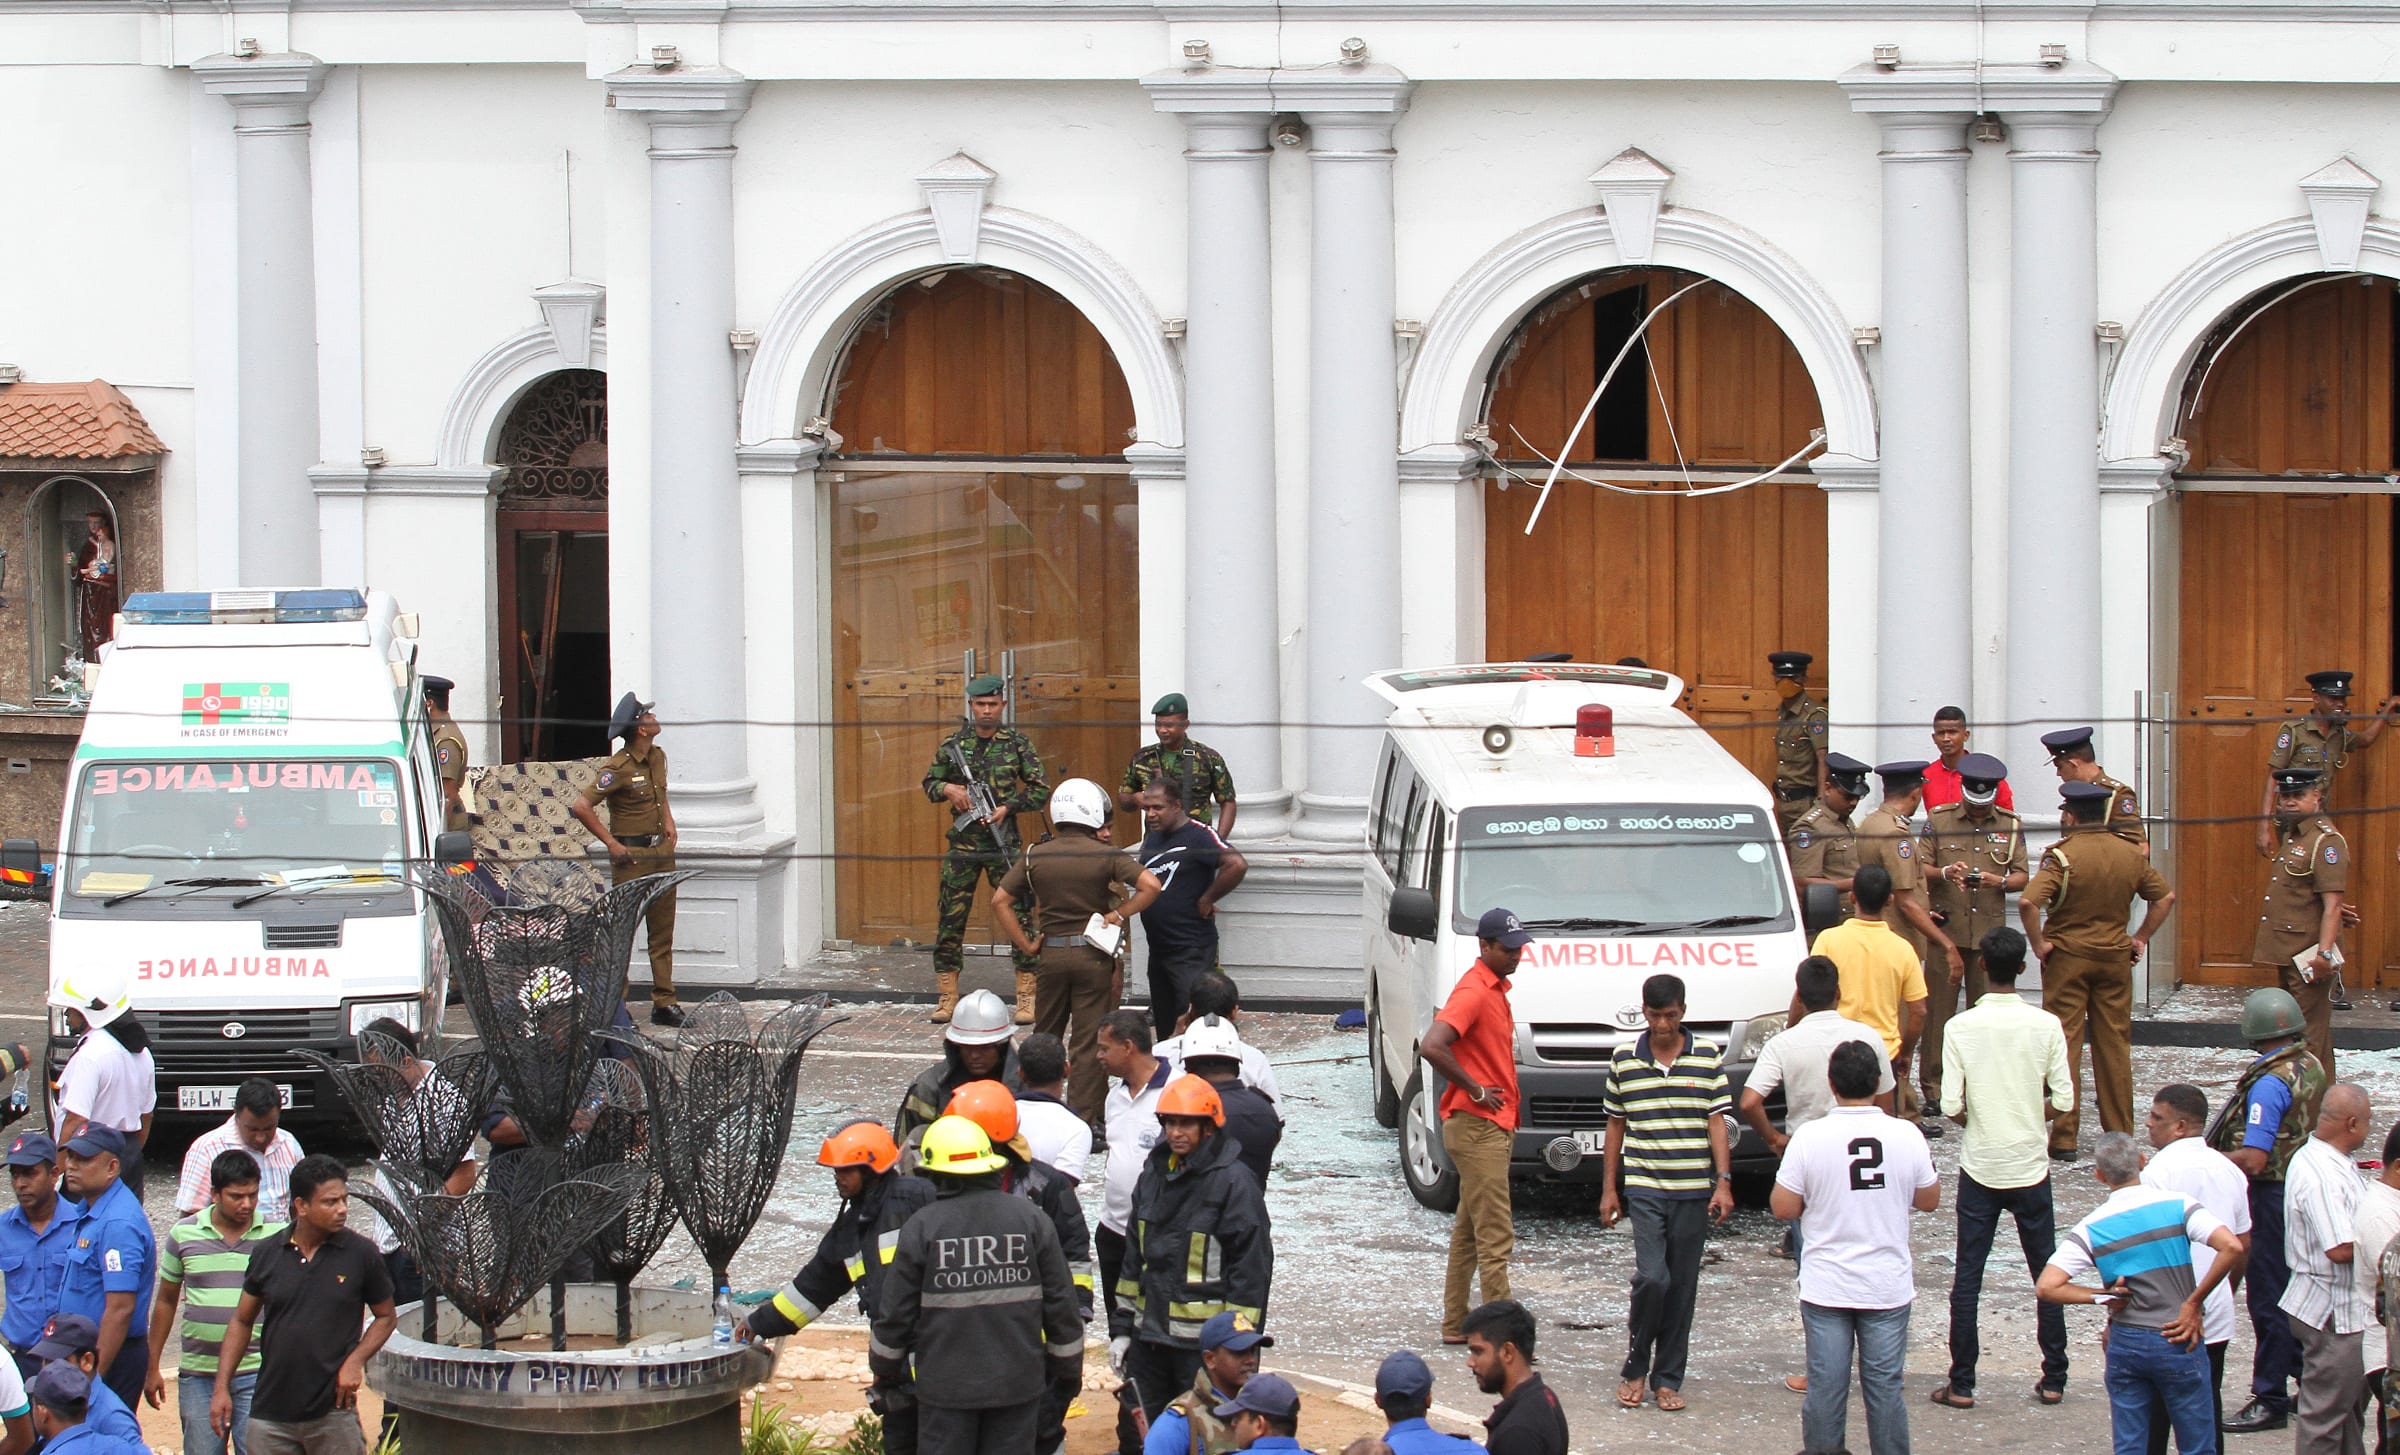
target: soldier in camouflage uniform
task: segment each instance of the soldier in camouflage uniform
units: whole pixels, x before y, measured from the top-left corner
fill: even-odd
[[[953,816],[938,880],[935,961],[938,1001],[931,1020],[947,1024],[957,1004],[966,918],[980,878],[997,890],[1015,852],[1021,852],[1029,828],[1039,837],[1038,815],[1051,797],[1043,764],[1027,737],[1002,721],[1005,685],[997,675],[985,674],[968,682],[969,721],[937,747],[921,785],[926,798]],[[966,780],[949,754],[953,743],[961,749],[978,782],[989,788],[999,806],[998,824],[1007,830],[1012,852],[1004,852],[991,824],[957,825],[954,816],[970,811],[971,799]],[[1019,953],[1014,956],[1017,988],[1017,1024],[1032,1023],[1035,959]]]
[[[1217,750],[1189,738],[1189,710],[1186,696],[1171,692],[1157,701],[1152,709],[1157,740],[1137,751],[1125,770],[1117,797],[1117,806],[1122,812],[1141,813],[1140,792],[1152,780],[1171,773],[1188,783],[1187,813],[1193,820],[1214,826],[1221,838],[1231,836],[1237,809],[1234,782],[1224,758]]]
[[[1779,650],[1768,655],[1780,702],[1775,733],[1777,765],[1773,786],[1779,831],[1787,836],[1825,788],[1827,710],[1806,691],[1806,669],[1814,662],[1811,653]]]
[[[2305,677],[2311,692],[2311,710],[2305,717],[2283,723],[2270,755],[2257,842],[2261,857],[2274,857],[2277,842],[2273,822],[2276,772],[2287,768],[2312,769],[2321,774],[2325,808],[2333,807],[2335,781],[2351,753],[2369,747],[2382,733],[2391,714],[2400,710],[2400,696],[2385,700],[2364,727],[2352,727],[2348,705],[2354,674],[2346,669],[2311,672]]]
[[[2232,1159],[2248,1178],[2252,1221],[2250,1258],[2245,1270],[2246,1303],[2256,1342],[2250,1401],[2221,1422],[2225,1432],[2245,1434],[2284,1427],[2292,1406],[2291,1382],[2301,1374],[2301,1351],[2279,1304],[2289,1281],[2285,1234],[2284,1181],[2290,1159],[2313,1130],[2330,1076],[2307,1049],[2302,1008],[2285,990],[2269,987],[2251,991],[2243,1007],[2239,1031],[2257,1054],[2208,1126],[2206,1144]]]
[[[2146,857],[2150,848],[2145,824],[2134,789],[2107,774],[2097,763],[2093,743],[2094,729],[2087,726],[2059,730],[2041,735],[2040,739],[2062,784],[2077,782],[2096,784],[2110,793],[2106,811],[2106,827],[2118,836],[2141,847]]]

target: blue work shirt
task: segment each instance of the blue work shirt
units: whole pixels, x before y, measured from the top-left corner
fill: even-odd
[[[2282,1119],[2288,1110],[2292,1099],[2291,1089],[2280,1077],[2266,1076],[2258,1079],[2248,1092],[2242,1147],[2271,1153],[2276,1143]]]
[[[98,1429],[88,1418],[85,1422],[71,1427],[49,1441],[43,1448],[43,1455],[144,1455],[144,1447]]]
[[[56,1313],[69,1255],[73,1252],[83,1212],[81,1205],[62,1196],[57,1201],[49,1224],[39,1235],[34,1232],[21,1206],[12,1204],[0,1213],[0,1288],[5,1290],[6,1308],[0,1315],[0,1338],[20,1352],[38,1341],[50,1317]]]
[[[141,1204],[120,1180],[89,1203],[80,1219],[57,1312],[82,1314],[99,1323],[108,1293],[134,1293],[137,1302],[126,1336],[128,1342],[147,1337],[151,1299],[158,1265],[155,1238]]]
[[[90,1384],[85,1425],[104,1435],[130,1442],[131,1449],[146,1451],[137,1416],[113,1390],[96,1378]]]
[[[1305,1448],[1293,1437],[1269,1435],[1260,1438],[1246,1448],[1252,1451],[1288,1451],[1301,1452],[1306,1455]]]
[[[1473,1441],[1434,1430],[1425,1419],[1415,1418],[1392,1423],[1385,1432],[1382,1440],[1397,1455],[1482,1455],[1483,1447]]]
[[[1142,1455],[1192,1455],[1192,1434],[1189,1420],[1181,1410],[1170,1407],[1152,1421],[1142,1446]],[[1211,1392],[1217,1403],[1223,1403],[1233,1397],[1215,1389],[1212,1383]]]

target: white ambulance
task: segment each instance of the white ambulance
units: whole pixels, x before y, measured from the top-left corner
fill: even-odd
[[[447,986],[435,916],[408,876],[416,866],[467,859],[466,835],[442,835],[441,795],[416,666],[416,622],[382,592],[317,588],[130,595],[99,671],[65,796],[50,932],[51,974],[123,975],[152,1044],[159,1077],[159,1113],[223,1117],[245,1077],[269,1078],[297,1117],[340,1110],[330,1081],[287,1051],[309,1047],[346,1060],[363,1025],[386,1015],[421,1033],[437,1034]],[[50,1011],[49,1079],[74,1049],[62,1012]]]
[[[1455,1206],[1457,1179],[1440,1143],[1440,1077],[1416,1054],[1420,1037],[1478,951],[1475,928],[1485,909],[1509,908],[1534,935],[1511,982],[1522,1112],[1512,1159],[1518,1175],[1594,1181],[1602,1174],[1603,1085],[1613,1049],[1642,1032],[1641,985],[1650,974],[1673,972],[1687,984],[1687,1026],[1725,1045],[1735,1094],[1765,1040],[1782,1029],[1811,932],[1839,913],[1828,893],[1800,905],[1767,793],[1756,778],[1676,706],[1683,682],[1657,670],[1570,663],[1492,663],[1379,673],[1367,684],[1392,704],[1370,798],[1364,898],[1367,1027],[1376,1118],[1399,1129],[1403,1176],[1420,1203],[1445,1211]],[[1738,1164],[1767,1157],[1764,1143],[1746,1131],[1734,1149]]]

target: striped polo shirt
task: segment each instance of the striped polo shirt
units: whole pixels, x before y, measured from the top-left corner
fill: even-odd
[[[1683,1052],[1666,1066],[1657,1063],[1647,1031],[1631,1043],[1618,1046],[1612,1057],[1603,1099],[1606,1114],[1625,1123],[1622,1154],[1623,1182],[1627,1192],[1677,1199],[1699,1199],[1711,1196],[1716,1178],[1709,1138],[1709,1118],[1730,1115],[1731,1104],[1719,1045],[1686,1031]]]
[[[2164,1328],[2196,1289],[2191,1245],[2207,1243],[2224,1225],[2201,1205],[2164,1189],[2133,1184],[2114,1190],[2101,1205],[2061,1237],[2049,1265],[2063,1269],[2072,1280],[2092,1272],[2103,1287],[2125,1282],[2129,1296],[2108,1301],[2111,1322],[2153,1329]]]
[[[183,1350],[179,1369],[214,1377],[229,1319],[237,1306],[253,1250],[283,1229],[284,1223],[254,1219],[250,1228],[238,1239],[226,1240],[212,1222],[210,1209],[204,1208],[172,1224],[160,1251],[160,1275],[181,1285],[180,1327]],[[254,1329],[254,1337],[236,1373],[253,1373],[259,1367],[261,1344]]]

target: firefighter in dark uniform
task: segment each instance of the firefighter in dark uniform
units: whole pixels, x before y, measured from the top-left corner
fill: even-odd
[[[979,878],[996,890],[1017,852],[1041,835],[1035,816],[1049,801],[1050,791],[1041,759],[1023,733],[1003,722],[1006,685],[998,675],[984,674],[967,683],[969,720],[938,746],[920,784],[927,799],[951,815],[937,886],[937,937],[934,955],[938,999],[930,1020],[945,1024],[956,1009],[966,923]],[[1033,1024],[1036,959],[1019,952],[1014,957],[1017,993],[1014,1020],[1019,1025]],[[991,822],[959,821],[972,809],[971,787],[950,753],[954,745],[964,756],[976,782],[989,789],[997,806]]]
[[[456,683],[445,677],[426,675],[421,680],[438,774],[442,786],[445,811],[444,832],[466,831],[472,824],[463,796],[463,786],[468,764],[468,743],[449,713],[449,700]]]
[[[1029,1200],[1001,1191],[997,1176],[1006,1165],[980,1127],[964,1117],[943,1116],[925,1130],[922,1169],[938,1190],[938,1201],[914,1215],[902,1228],[870,1331],[869,1364],[879,1384],[908,1385],[918,1405],[918,1447],[923,1455],[1026,1455],[1033,1450],[1044,1388],[1080,1386],[1084,1335],[1068,1267],[1050,1220]]]
[[[2323,774],[2316,769],[2294,766],[2276,770],[2272,810],[2277,839],[2253,952],[2254,964],[2274,969],[2279,984],[2299,1004],[2306,1020],[2308,1046],[2329,1079],[2336,1075],[2330,1025],[2339,963],[2337,939],[2342,923],[2351,853],[2345,837],[2323,813]]]
[[[1120,811],[1140,813],[1139,792],[1153,780],[1173,773],[1185,786],[1187,814],[1196,821],[1214,826],[1221,837],[1231,837],[1237,809],[1234,783],[1225,759],[1218,751],[1189,737],[1189,704],[1183,693],[1168,693],[1152,705],[1156,741],[1139,749],[1127,765],[1115,802]]]
[[[1774,736],[1777,764],[1773,786],[1779,830],[1787,835],[1813,802],[1821,796],[1825,787],[1827,709],[1807,691],[1806,674],[1814,655],[1796,651],[1777,651],[1768,655],[1779,703]]]
[[[2174,907],[2176,894],[2148,860],[2146,848],[2109,824],[2117,791],[2100,783],[2075,780],[2061,784],[2063,837],[2047,849],[2019,901],[2019,921],[2042,968],[2043,1008],[2060,1019],[2077,1088],[2075,1105],[2052,1120],[2050,1146],[2053,1159],[2073,1159],[2080,1113],[2080,1062],[2088,1025],[2095,1099],[2102,1130],[2135,1133],[2130,1037],[2132,970]],[[2129,905],[2137,897],[2147,905],[2144,919],[2128,937]]]
[[[797,1332],[855,1288],[861,1312],[871,1320],[878,1311],[880,1290],[897,1248],[900,1231],[914,1213],[936,1201],[931,1182],[895,1171],[901,1152],[885,1127],[864,1118],[843,1125],[822,1143],[818,1163],[832,1170],[841,1204],[811,1258],[770,1301],[750,1311],[744,1326],[746,1338],[770,1338]],[[911,1455],[916,1446],[916,1414],[913,1399],[902,1387],[886,1388],[880,1383],[870,1392],[870,1404],[882,1418],[886,1455]]]
[[[1852,816],[1865,796],[1869,765],[1845,754],[1830,751],[1825,757],[1826,791],[1788,830],[1786,839],[1793,875],[1803,890],[1812,883],[1830,884],[1841,893],[1847,915],[1852,878],[1860,865]]]
[[[2270,754],[2258,838],[2261,856],[2275,855],[2279,837],[2274,823],[2277,771],[2288,768],[2315,769],[2322,777],[2323,806],[2333,807],[2336,782],[2351,753],[2368,747],[2382,734],[2392,713],[2400,710],[2400,697],[2387,698],[2364,727],[2353,727],[2348,706],[2354,674],[2347,670],[2324,670],[2305,675],[2312,696],[2309,714],[2283,724]]]
[[[2109,791],[2105,823],[2109,830],[2149,851],[2147,830],[2134,789],[2107,774],[2096,761],[2093,728],[2086,726],[2059,730],[2043,734],[2040,739],[2062,784],[2081,782],[2099,786]]]
[[[647,875],[673,872],[677,828],[669,801],[667,758],[656,742],[661,727],[652,708],[629,691],[619,700],[609,726],[610,737],[624,746],[605,762],[595,780],[570,811],[606,847],[611,863],[612,883],[619,884]],[[683,1023],[673,984],[673,938],[676,898],[672,888],[652,899],[647,911],[647,950],[652,974],[652,1023],[673,1028]],[[604,803],[608,811],[605,824],[598,810]]]
[[[1930,810],[1920,844],[1930,906],[1944,937],[1959,951],[1962,975],[1956,982],[1929,976],[1929,1007],[1921,1045],[1920,1078],[1929,1101],[1938,1101],[1943,1059],[1943,1033],[1948,1019],[1959,1009],[1973,1006],[1987,991],[1979,945],[1986,932],[2006,926],[2005,895],[2023,889],[2029,878],[2028,858],[2017,814],[1996,804],[2007,770],[1999,758],[1970,752],[1959,759],[1960,800]]]

